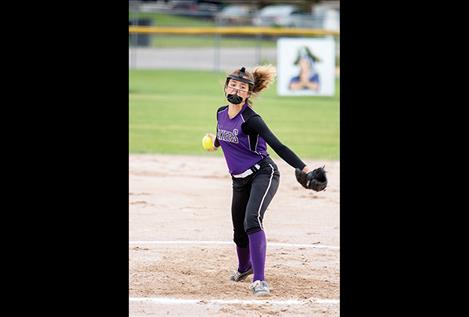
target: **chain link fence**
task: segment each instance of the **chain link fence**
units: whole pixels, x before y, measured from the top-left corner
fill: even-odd
[[[339,31],[340,25],[338,1],[326,1],[327,5],[317,5],[308,12],[299,10],[298,6],[287,4],[277,4],[273,6],[256,7],[248,3],[219,5],[214,3],[201,3],[197,1],[129,1],[129,27],[135,26],[150,27],[188,27],[196,29],[202,28],[239,27],[271,27],[281,29],[292,29],[296,28]],[[247,67],[268,63],[277,64],[277,52],[276,45],[277,39],[286,35],[246,34],[179,34],[129,33],[129,68],[134,69],[186,69],[221,70],[226,71],[243,65]],[[339,65],[340,51],[340,37],[328,35],[334,38],[336,45],[336,64]],[[287,37],[305,37],[301,34]]]

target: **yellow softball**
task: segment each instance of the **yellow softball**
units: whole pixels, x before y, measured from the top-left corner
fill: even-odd
[[[202,145],[205,150],[209,151],[213,151],[214,149],[213,141],[211,137],[209,135],[205,135],[202,140]]]

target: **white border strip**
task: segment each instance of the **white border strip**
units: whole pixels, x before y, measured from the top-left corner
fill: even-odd
[[[153,244],[157,245],[174,244],[204,244],[227,245],[232,245],[235,243],[231,241],[212,241],[202,240],[198,241],[194,240],[171,240],[167,241],[161,240],[145,241],[129,241],[129,244]],[[287,247],[302,248],[306,248],[329,249],[338,250],[341,248],[337,246],[306,244],[279,243],[273,242],[267,242],[267,246],[278,247]]]
[[[257,213],[258,213],[257,219],[260,227],[263,231],[264,229],[261,222],[260,217],[260,212],[265,198],[270,188],[274,173],[274,169],[270,163],[269,164],[270,168],[271,166],[272,172],[269,181],[268,187],[267,188],[265,194],[264,194],[262,199]],[[265,237],[264,240],[265,242]]]
[[[325,299],[311,298],[302,301],[298,300],[241,300],[237,299],[229,300],[217,299],[207,300],[189,299],[185,299],[162,297],[129,297],[129,302],[150,302],[156,304],[247,304],[270,305],[301,305],[309,303],[330,304],[335,305],[340,303],[340,300],[336,299]]]

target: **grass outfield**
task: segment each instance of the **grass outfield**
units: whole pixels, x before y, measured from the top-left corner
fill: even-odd
[[[216,109],[226,103],[223,94],[223,85],[226,74],[206,71],[156,70],[129,70],[129,113],[130,153],[148,153],[210,155],[222,156],[222,150],[212,153],[205,152],[201,145],[201,139],[206,132],[215,133],[216,121]],[[254,101],[254,108],[264,119],[276,136],[286,145],[302,158],[317,159],[339,159],[339,80],[337,83],[335,97],[279,97],[276,93],[276,87],[272,86]],[[278,157],[270,147],[268,152],[274,157]]]
[[[129,13],[129,22],[138,19],[150,19],[153,26],[189,26],[196,27],[215,26],[215,23],[211,19],[195,18],[168,14],[152,12]]]

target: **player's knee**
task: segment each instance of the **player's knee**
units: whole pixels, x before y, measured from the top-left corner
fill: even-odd
[[[250,215],[245,218],[244,225],[245,232],[248,234],[255,232],[256,232],[262,229],[262,219],[256,215],[252,214],[254,215]]]
[[[249,240],[247,235],[245,231],[236,231],[235,229],[234,233],[234,237],[233,240],[238,247],[244,248],[248,247],[249,243]]]

